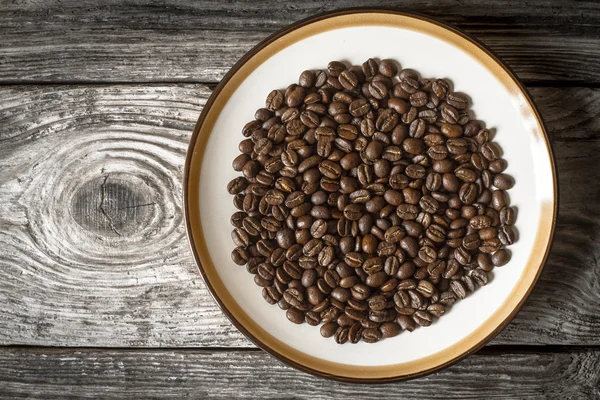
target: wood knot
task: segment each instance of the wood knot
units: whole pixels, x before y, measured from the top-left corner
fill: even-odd
[[[142,230],[150,224],[157,206],[155,192],[143,180],[136,176],[124,174],[106,174],[87,182],[78,189],[72,198],[71,209],[71,214],[77,223],[83,228],[97,234],[115,237],[130,236]]]

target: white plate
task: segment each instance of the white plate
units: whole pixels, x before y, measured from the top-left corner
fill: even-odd
[[[209,287],[232,321],[255,342],[282,359],[307,371],[350,380],[386,380],[409,377],[430,371],[457,359],[488,341],[516,312],[535,283],[550,244],[556,210],[556,183],[552,158],[544,128],[530,99],[510,72],[488,51],[464,35],[432,21],[399,13],[379,11],[358,11],[333,14],[300,23],[268,39],[239,61],[213,95],[203,112],[190,147],[185,178],[185,204],[189,235],[194,253]],[[231,261],[232,249],[230,217],[236,210],[226,189],[227,183],[238,175],[231,167],[231,162],[239,153],[237,146],[242,137],[241,129],[253,116],[256,109],[264,106],[265,97],[273,88],[284,88],[296,81],[304,69],[324,69],[330,60],[341,60],[358,66],[369,57],[395,59],[405,68],[417,69],[423,77],[443,77],[452,81],[455,91],[465,92],[471,97],[474,114],[496,133],[494,139],[501,147],[509,166],[506,172],[515,178],[516,185],[509,191],[511,204],[518,209],[517,223],[518,241],[510,247],[512,259],[505,267],[494,269],[490,284],[454,305],[446,315],[431,326],[373,344],[338,345],[331,339],[322,338],[317,327],[290,324],[282,310],[265,302],[251,275]]]

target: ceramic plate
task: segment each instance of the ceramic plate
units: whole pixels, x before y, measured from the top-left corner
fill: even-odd
[[[300,22],[266,39],[241,59],[226,76],[207,103],[200,117],[191,142],[186,163],[184,197],[188,235],[196,261],[208,287],[223,310],[236,326],[256,344],[285,362],[311,373],[351,381],[387,381],[418,376],[446,366],[482,346],[501,330],[516,313],[532,289],[541,270],[551,242],[556,212],[556,179],[551,151],[542,122],[530,98],[516,78],[488,49],[459,31],[423,17],[382,10],[353,10],[328,14]],[[424,77],[443,77],[452,81],[456,90],[470,95],[476,117],[495,131],[494,140],[499,143],[509,164],[507,173],[514,177],[516,184],[510,191],[511,202],[518,210],[517,225],[518,241],[510,247],[512,259],[505,267],[494,269],[490,284],[455,305],[446,315],[431,326],[373,344],[364,343],[339,345],[320,336],[319,329],[305,324],[298,326],[287,321],[284,311],[263,301],[260,288],[253,283],[253,276],[232,262],[230,254],[232,249],[230,217],[235,210],[225,185],[238,174],[231,169],[231,161],[237,156],[242,127],[249,121],[273,88],[284,88],[296,81],[303,70],[325,68],[330,60],[341,60],[358,66],[370,57],[395,59],[405,68],[417,69]]]

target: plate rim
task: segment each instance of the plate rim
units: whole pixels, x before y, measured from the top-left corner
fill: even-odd
[[[461,360],[480,349],[502,331],[517,314],[522,307],[534,288],[546,263],[554,238],[558,208],[558,176],[553,151],[544,122],[528,91],[514,73],[497,55],[481,42],[459,29],[426,16],[416,13],[399,11],[394,9],[366,7],[342,9],[311,16],[289,25],[267,37],[240,58],[226,74],[206,102],[195,126],[186,155],[183,180],[183,211],[185,222],[186,234],[196,265],[209,292],[222,311],[235,327],[257,346],[281,361],[295,368],[319,377],[354,383],[382,383],[413,379],[441,370]],[[430,24],[456,35],[479,48],[499,67],[504,71],[519,90],[534,115],[548,153],[552,176],[552,192],[551,217],[547,239],[543,243],[545,250],[535,271],[535,275],[517,303],[506,317],[498,323],[491,332],[459,354],[434,366],[411,373],[371,377],[351,376],[327,372],[323,370],[316,369],[291,359],[258,338],[248,330],[246,326],[235,317],[221,299],[208,276],[202,263],[197,244],[194,240],[194,228],[190,214],[190,179],[193,172],[191,167],[202,126],[214,103],[225,87],[243,66],[268,45],[299,29],[320,21],[336,17],[353,16],[359,14],[377,14],[399,16],[414,20],[418,23]],[[398,367],[408,363],[401,363],[377,367],[354,367],[359,370]],[[502,310],[502,306],[476,329],[481,329],[494,315]],[[469,336],[432,356],[454,348]],[[198,179],[202,157],[198,161]],[[539,232],[533,245],[538,246]],[[338,364],[324,359],[323,363]],[[540,221],[545,218],[542,211]],[[420,362],[422,358],[412,361]]]

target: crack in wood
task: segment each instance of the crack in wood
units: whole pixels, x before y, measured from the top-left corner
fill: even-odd
[[[129,206],[123,207],[116,209],[119,211],[127,209],[135,209],[143,207],[152,206],[156,205],[156,203],[154,202],[150,202],[152,203],[141,204]]]
[[[105,191],[106,183],[110,175],[111,174],[107,174],[104,178],[103,182],[101,185],[101,200],[99,206],[99,210],[104,217],[106,218],[109,225],[114,232],[120,237],[123,235],[116,229],[116,228],[113,222],[112,218],[106,211],[104,207],[105,197]]]

